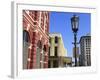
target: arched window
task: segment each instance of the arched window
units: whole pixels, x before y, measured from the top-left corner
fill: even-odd
[[[23,32],[23,41],[28,42],[29,42],[29,34],[25,29]]]
[[[39,40],[37,44],[37,45],[41,50],[42,48],[42,42]]]
[[[23,69],[27,69],[27,65],[28,57],[28,53],[29,41],[30,41],[29,37],[29,33],[28,32],[24,30],[23,33]]]

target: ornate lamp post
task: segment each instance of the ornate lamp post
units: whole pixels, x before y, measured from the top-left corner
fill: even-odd
[[[71,22],[72,30],[74,34],[74,49],[75,61],[75,66],[77,66],[77,54],[76,50],[77,46],[77,33],[79,25],[79,17],[75,15],[73,15],[72,19],[71,17]]]

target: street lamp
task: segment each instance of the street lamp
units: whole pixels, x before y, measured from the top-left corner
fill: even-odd
[[[75,61],[75,66],[77,66],[77,54],[76,50],[77,46],[77,33],[79,25],[79,17],[75,15],[73,15],[72,19],[71,17],[71,22],[72,30],[74,34],[74,49]]]

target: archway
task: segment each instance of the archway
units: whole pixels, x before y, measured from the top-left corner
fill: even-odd
[[[42,45],[42,42],[40,40],[37,42],[37,46],[36,55],[36,68],[40,68],[41,66],[40,62],[41,58]]]

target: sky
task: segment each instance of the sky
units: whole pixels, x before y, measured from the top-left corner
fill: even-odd
[[[56,32],[54,33],[58,32],[56,33],[61,33],[63,39],[64,45],[67,51],[67,56],[72,57],[73,55],[73,50],[72,52],[74,45],[71,43],[74,41],[74,37],[71,26],[71,22],[70,18],[74,15],[72,14],[77,14],[75,15],[79,16],[79,29],[77,35],[77,41],[79,42],[81,36],[85,36],[86,34],[91,33],[91,14],[89,13],[80,13],[66,12],[51,12],[50,15],[50,33]]]

